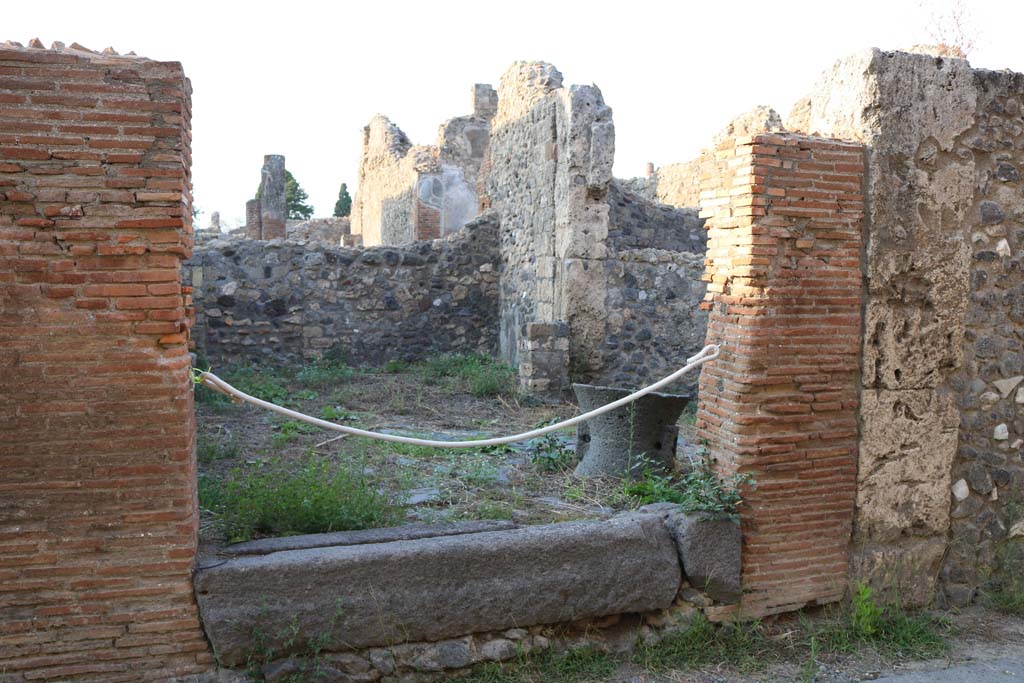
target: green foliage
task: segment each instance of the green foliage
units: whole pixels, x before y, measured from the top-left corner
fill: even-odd
[[[843,616],[816,629],[809,627],[811,640],[826,651],[834,653],[851,653],[862,647],[871,647],[887,657],[902,659],[924,659],[938,657],[946,653],[950,648],[943,633],[949,630],[948,621],[923,613],[908,613],[897,604],[881,606],[877,603],[873,590],[867,586],[858,584],[853,587],[851,602]]]
[[[359,414],[348,411],[341,407],[328,405],[323,407],[321,410],[320,416],[322,419],[337,422],[358,420]]]
[[[333,215],[336,217],[345,217],[350,215],[351,211],[352,199],[348,191],[346,183],[342,183],[340,187],[338,198],[335,205]]]
[[[233,439],[223,440],[219,440],[207,434],[200,433],[197,437],[197,458],[199,462],[205,464],[226,459],[235,459],[241,452],[241,448]]]
[[[325,357],[311,364],[305,366],[297,372],[295,377],[298,382],[305,386],[323,387],[344,382],[353,378],[356,373],[354,369],[346,364],[342,360],[335,358],[329,358]]]
[[[434,356],[419,364],[419,368],[427,380],[436,381],[446,378],[453,379],[465,390],[476,396],[485,398],[512,394],[515,387],[515,372],[509,367],[483,354],[444,354]]]
[[[289,397],[289,391],[284,387],[287,379],[279,369],[267,366],[241,366],[231,371],[225,378],[227,382],[243,392],[266,401],[278,404],[286,402]]]
[[[705,453],[688,473],[682,477],[679,487],[684,492],[684,499],[681,503],[684,512],[705,512],[720,517],[735,516],[738,512],[738,507],[742,501],[741,486],[754,487],[754,478],[746,474],[738,474],[722,479],[713,471],[711,458]]]
[[[294,420],[288,420],[280,423],[275,426],[275,433],[272,438],[275,445],[281,446],[294,441],[301,434],[313,434],[319,432],[319,428],[306,422]]]
[[[549,651],[531,657],[523,656],[505,664],[495,663],[487,664],[476,668],[467,675],[445,678],[445,681],[465,683],[596,683],[609,679],[615,672],[621,662],[616,656],[602,652],[593,648],[581,648],[560,654]]]
[[[537,445],[530,449],[529,458],[533,465],[541,472],[564,472],[576,465],[576,453],[571,449],[566,447],[552,434],[547,434],[537,439]]]
[[[742,500],[741,486],[754,486],[754,479],[749,475],[734,475],[722,480],[713,470],[711,460],[704,454],[691,470],[678,478],[657,473],[641,456],[641,474],[639,479],[624,481],[621,496],[640,505],[658,502],[668,502],[678,504],[685,513],[707,513],[714,517],[735,517]]]
[[[221,482],[205,476],[199,477],[199,494],[201,507],[216,513],[225,535],[232,541],[247,540],[259,535],[282,535],[349,530],[393,525],[402,522],[402,514],[364,473],[362,463],[357,461],[341,465],[315,455],[310,455],[296,464],[276,460],[254,467],[236,468]]]
[[[384,372],[391,374],[397,374],[407,372],[411,367],[409,363],[402,360],[393,359],[386,362],[384,366]]]
[[[778,655],[759,622],[745,622],[713,624],[701,613],[697,613],[693,620],[685,629],[669,635],[661,641],[651,645],[641,644],[633,659],[647,670],[658,672],[673,669],[689,669],[701,666],[726,664],[741,670],[755,670],[776,659]]]

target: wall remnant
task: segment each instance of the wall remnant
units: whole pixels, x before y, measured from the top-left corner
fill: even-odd
[[[488,149],[490,133],[490,122],[496,107],[496,94],[488,84],[476,84],[472,90],[474,114],[453,118],[440,126],[436,146],[413,146],[406,135],[386,117],[377,114],[364,130],[363,149],[359,173],[359,182],[352,213],[352,233],[360,236],[365,246],[406,244],[418,240],[436,239],[456,232],[477,215],[481,208],[480,194],[481,168]]]
[[[718,142],[714,157],[719,171],[702,185],[702,215],[707,218],[708,236],[707,282],[708,342],[721,344],[721,356],[701,369],[697,431],[723,470],[752,474],[757,486],[745,492],[746,504],[741,514],[744,540],[742,614],[751,617],[840,600],[844,596],[857,480],[857,383],[861,337],[860,254],[863,211],[864,150],[859,144],[790,135],[760,135]]]
[[[287,216],[286,197],[286,180],[285,159],[284,155],[265,155],[261,174],[261,180],[256,198],[246,201],[246,224],[244,228],[245,235],[250,239],[259,240],[269,240],[285,237]]]
[[[793,112],[790,127],[860,140],[870,146],[868,191],[871,196],[866,266],[867,302],[864,338],[861,413],[863,440],[854,558],[857,576],[881,588],[896,589],[905,601],[924,605],[933,599],[938,576],[941,597],[951,604],[967,604],[985,582],[1014,571],[1013,509],[1024,496],[1024,469],[1019,458],[1024,439],[1024,420],[1012,389],[1024,374],[1024,345],[1019,334],[1022,317],[1024,226],[1018,169],[1024,162],[1024,145],[1020,141],[1024,87],[1022,74],[976,70],[963,60],[872,49],[837,63]],[[878,116],[878,112],[897,112],[899,116]]]
[[[0,486],[0,670],[6,683],[63,678],[84,681],[190,680],[213,666],[201,629],[190,580],[197,541],[195,430],[188,353],[190,290],[181,284],[179,263],[191,248],[190,87],[180,64],[59,46],[49,49],[9,43],[0,45],[0,337],[0,462],[4,474]]]
[[[359,249],[328,247],[318,242],[275,241],[267,243],[221,237],[198,247],[188,263],[187,281],[193,285],[197,311],[195,334],[196,344],[209,358],[224,362],[270,361],[280,363],[298,363],[318,357],[335,345],[343,349],[348,362],[381,363],[391,359],[418,360],[434,352],[492,352],[496,349],[498,264],[496,216],[486,212],[450,238],[394,247]]]
[[[704,241],[699,219],[693,212],[658,206],[620,186],[611,176],[614,148],[614,128],[611,111],[595,86],[562,86],[562,74],[549,63],[517,62],[502,77],[498,92],[498,110],[492,122],[491,147],[486,194],[502,221],[502,258],[500,342],[502,358],[518,366],[528,352],[527,324],[567,324],[569,331],[569,373],[573,381],[635,386],[668,373],[702,346],[705,321],[697,306],[704,293],[698,277],[702,269]]]

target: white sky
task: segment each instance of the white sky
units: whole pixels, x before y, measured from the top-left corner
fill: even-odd
[[[243,220],[244,202],[256,192],[264,153],[285,154],[288,168],[307,191],[318,215],[330,215],[342,181],[355,193],[362,128],[377,111],[389,116],[418,144],[434,143],[439,123],[470,111],[470,86],[478,81],[496,85],[503,70],[516,59],[546,60],[559,67],[568,83],[597,83],[615,114],[617,177],[642,175],[647,160],[659,165],[691,159],[732,117],[761,103],[775,107],[785,119],[792,104],[809,89],[818,74],[844,55],[872,46],[890,49],[928,42],[929,16],[948,10],[950,0],[773,1],[565,2],[554,0],[387,2],[364,0],[355,3],[305,2],[88,2],[11,2],[0,21],[0,39],[78,42],[95,50],[110,46],[156,59],[182,61],[193,85],[193,145],[195,202],[203,211],[197,225],[207,226],[210,212],[220,210],[223,223],[233,226]],[[969,59],[975,67],[1024,71],[1024,4],[1019,0],[977,0],[968,4],[977,44]]]

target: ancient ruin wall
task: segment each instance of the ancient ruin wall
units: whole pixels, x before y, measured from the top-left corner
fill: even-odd
[[[0,567],[0,677],[9,682],[49,679],[90,681],[186,680],[213,665],[201,630],[190,584],[198,526],[192,390],[188,372],[189,289],[181,287],[179,262],[191,246],[190,87],[179,64],[71,50],[22,49],[0,45],[0,259],[0,409]]]
[[[197,248],[188,265],[197,308],[196,342],[200,350],[215,361],[301,362],[321,355],[336,346],[350,363],[379,363],[393,359],[416,360],[435,352],[492,352],[496,351],[498,266],[497,223],[493,214],[484,214],[456,235],[443,240],[419,242],[401,247],[376,247],[363,250],[288,241],[266,243],[234,239],[215,240]]]
[[[718,143],[715,154],[719,174],[709,177],[702,195],[702,215],[708,219],[708,343],[721,344],[721,357],[702,367],[697,428],[722,470],[752,474],[757,486],[745,492],[741,513],[743,532],[743,616],[750,617],[839,600],[844,595],[856,488],[857,429],[856,412],[861,329],[860,260],[863,201],[864,152],[861,145],[789,135],[763,135]]]
[[[862,140],[871,147],[868,188],[871,198],[866,266],[867,302],[863,347],[862,440],[855,552],[857,575],[878,585],[897,588],[903,600],[920,604],[932,601],[937,576],[944,590],[939,595],[958,605],[967,602],[1014,550],[1007,538],[1018,519],[1012,516],[1024,486],[1020,456],[1024,426],[1014,390],[1024,374],[1024,356],[1020,334],[1024,211],[1020,193],[1022,75],[972,70],[966,61],[873,50],[839,62],[796,109],[789,126]]]
[[[354,199],[351,216],[353,234],[361,235],[365,246],[413,242],[413,204],[420,169],[433,169],[433,158],[427,148],[414,148],[406,135],[386,117],[377,114],[364,130],[363,150],[359,170],[358,190]]]
[[[658,206],[618,185],[610,176],[614,150],[614,127],[609,109],[596,86],[562,87],[562,76],[551,64],[522,62],[513,65],[500,80],[497,115],[493,121],[487,195],[502,219],[501,352],[506,361],[527,369],[548,365],[543,357],[535,359],[537,339],[525,337],[527,328],[557,330],[562,322],[568,325],[570,379],[633,386],[661,376],[703,345],[704,319],[696,307],[704,291],[698,277],[705,243],[698,218],[691,212]],[[529,385],[528,371],[520,376]]]

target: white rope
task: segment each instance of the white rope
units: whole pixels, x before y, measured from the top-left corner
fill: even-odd
[[[432,440],[373,432],[330,422],[279,406],[242,392],[210,372],[198,372],[199,382],[214,390],[283,415],[326,429],[383,441],[441,448],[476,448],[524,441],[583,422],[627,404],[657,390],[674,381],[695,368],[718,357],[719,345],[707,345],[697,354],[687,360],[687,364],[664,378],[629,395],[596,409],[561,422],[518,434],[481,440],[453,441]]]

